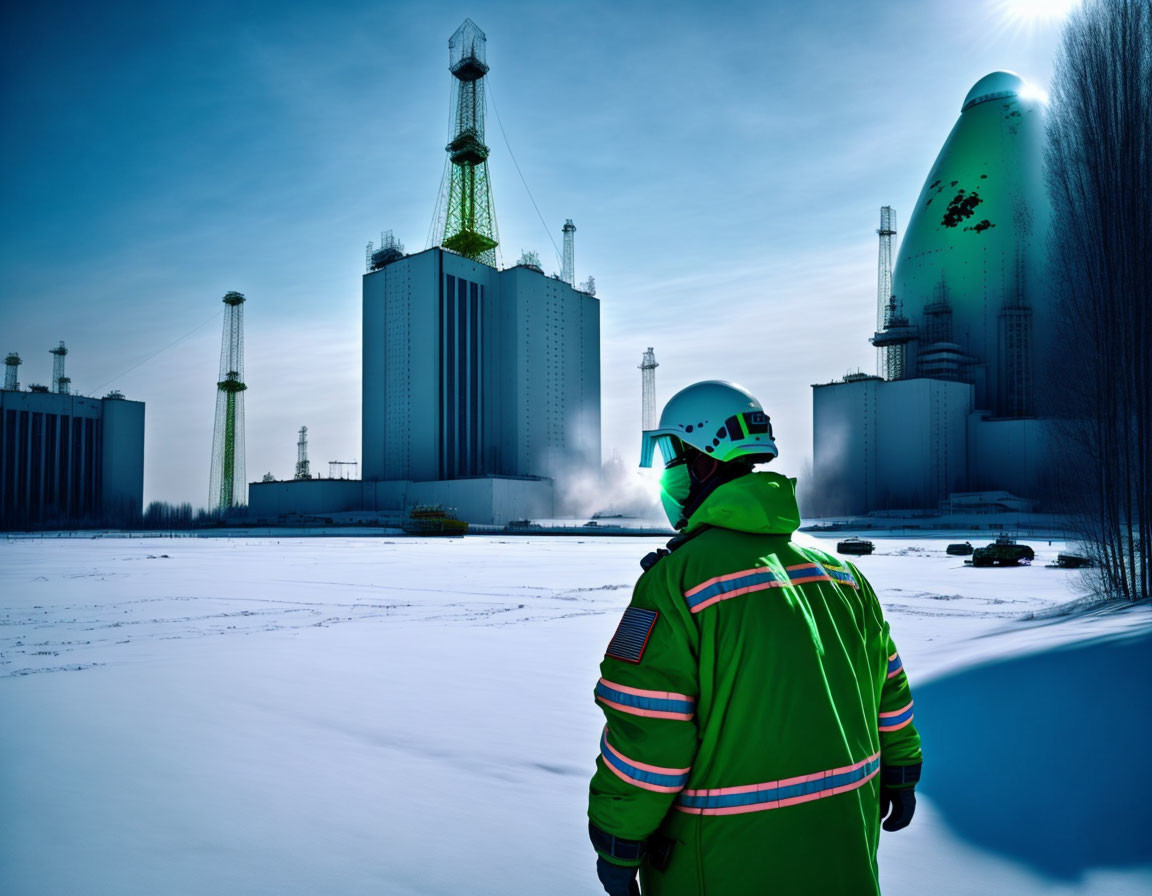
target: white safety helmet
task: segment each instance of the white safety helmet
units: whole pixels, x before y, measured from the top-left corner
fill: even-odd
[[[665,405],[657,429],[643,431],[640,467],[651,467],[655,450],[659,446],[666,465],[683,454],[682,442],[724,463],[740,458],[753,463],[770,461],[778,455],[769,418],[758,401],[743,387],[727,381],[709,380],[690,385],[673,396]]]

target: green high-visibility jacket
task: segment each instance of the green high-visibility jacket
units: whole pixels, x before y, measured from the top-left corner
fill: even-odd
[[[609,838],[649,842],[648,854],[638,863],[645,896],[668,894],[878,894],[879,780],[905,788],[922,759],[908,682],[874,591],[854,565],[790,540],[799,523],[794,481],[774,473],[753,473],[717,488],[691,517],[685,533],[695,535],[644,572],[604,659],[595,695],[607,718],[590,792],[589,821]],[[656,843],[672,846],[664,871],[653,866]],[[617,853],[601,851],[607,859],[628,865]]]

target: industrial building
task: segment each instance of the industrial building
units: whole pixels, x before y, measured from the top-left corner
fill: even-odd
[[[1041,504],[1054,476],[1046,446],[1053,439],[1052,421],[1043,417],[1037,388],[1051,359],[1054,337],[1045,243],[1051,215],[1043,180],[1044,103],[1016,74],[996,71],[977,82],[963,101],[960,116],[925,180],[893,267],[896,218],[890,206],[881,210],[876,329],[870,340],[877,349],[877,376],[849,375],[840,381],[814,386],[814,470],[819,498],[810,512],[823,515],[864,513],[878,510],[938,508],[954,494],[994,490]]]
[[[365,275],[363,286],[362,460],[365,480],[452,480],[477,476],[546,477],[566,466],[598,469],[600,456],[599,302],[562,281],[522,265],[501,270],[438,248],[394,260]]]
[[[13,352],[6,357],[4,389],[0,391],[0,528],[10,529],[103,524],[118,525],[137,520],[142,512],[144,449],[144,403],[126,400],[117,391],[99,399],[72,394],[62,365],[66,350],[62,344],[51,352],[55,356],[52,388],[34,385],[21,392],[18,380],[19,356]]]
[[[446,148],[450,169],[439,198],[435,246],[409,255],[390,233],[382,236],[380,247],[368,246],[362,290],[362,480],[322,480],[252,483],[249,488],[250,517],[265,519],[344,512],[402,513],[418,504],[444,504],[470,522],[502,523],[519,517],[550,516],[555,512],[555,476],[567,471],[600,470],[600,366],[599,305],[591,280],[577,288],[574,271],[574,223],[565,221],[562,275],[545,276],[533,253],[526,253],[520,264],[501,270],[484,135],[486,38],[468,19],[449,40],[449,67],[454,87],[452,138]]]

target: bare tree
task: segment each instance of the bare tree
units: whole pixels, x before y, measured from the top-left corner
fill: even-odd
[[[1152,0],[1090,0],[1069,18],[1055,67],[1045,164],[1054,222],[1049,245],[1060,337],[1047,399],[1061,422],[1059,430],[1067,461],[1064,468],[1067,505],[1081,536],[1099,563],[1100,585],[1108,596],[1134,600],[1152,596],[1152,203]]]

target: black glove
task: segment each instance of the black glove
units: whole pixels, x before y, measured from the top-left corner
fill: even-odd
[[[882,787],[880,793],[880,816],[883,821],[883,830],[891,832],[898,831],[908,826],[914,815],[916,804],[915,792],[913,788],[895,789]]]
[[[608,861],[602,857],[597,857],[597,871],[598,877],[608,896],[640,896],[640,889],[636,879],[638,867],[619,865]]]

